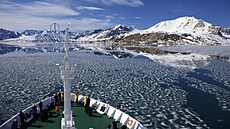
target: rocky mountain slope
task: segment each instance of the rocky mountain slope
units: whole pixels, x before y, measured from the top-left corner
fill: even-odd
[[[35,37],[35,41],[60,41],[65,39],[63,35],[64,34],[60,34],[54,33],[50,31],[45,31],[40,34],[37,34]]]
[[[20,34],[23,35],[28,36],[32,36],[38,34],[40,34],[44,31],[29,29],[31,30],[25,30]]]
[[[215,26],[200,19],[197,19],[193,17],[182,17],[174,20],[164,21],[159,23],[153,26],[146,30],[128,35],[117,40],[121,42],[131,43],[160,44],[158,43],[169,44],[219,44],[223,44],[230,43],[230,41],[227,36],[226,38],[225,35],[230,35],[229,34],[229,29],[225,28],[222,28]],[[223,33],[225,34],[224,36]]]
[[[95,30],[87,33],[87,34],[82,36],[78,38],[74,38],[78,41],[106,41],[111,40],[115,38],[119,38],[120,36],[130,32],[134,30],[135,30],[135,28],[130,26],[118,25],[117,26],[104,30],[98,29],[100,30]],[[83,33],[85,33],[84,31]]]
[[[0,29],[0,40],[8,39],[13,38],[17,38],[21,36],[21,34],[17,32],[12,31],[1,28]]]

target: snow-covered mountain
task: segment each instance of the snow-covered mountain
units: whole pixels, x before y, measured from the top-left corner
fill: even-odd
[[[26,41],[31,42],[29,41],[37,42],[35,41],[42,42],[48,42],[61,41],[65,39],[65,30],[61,31],[57,33],[55,33],[49,30],[47,31],[36,30],[30,29],[32,30],[26,30],[20,33],[19,32],[7,31],[4,28],[3,31],[0,30],[3,33],[0,36],[0,40],[6,39],[6,41]],[[74,32],[69,32],[69,36],[72,38],[77,34]],[[16,34],[18,36],[16,36],[12,34]]]
[[[21,34],[17,32],[12,31],[1,28],[0,29],[0,40],[8,39],[13,38],[17,38],[21,36]]]
[[[102,30],[103,29],[98,29],[91,31],[87,31],[79,33],[69,32],[69,35],[72,41],[79,42],[109,41],[122,43],[129,44],[137,44],[160,45],[158,44],[165,45],[172,45],[195,44],[209,45],[222,44],[230,44],[230,28],[224,28],[212,25],[211,23],[206,22],[203,20],[192,17],[182,17],[175,19],[161,22],[145,30],[139,30],[135,28],[130,26],[118,25],[114,27],[108,29]],[[60,34],[56,34],[49,31],[26,30],[20,34],[23,35],[19,38],[13,40],[22,40],[31,41],[29,40],[38,41],[59,41],[64,40],[65,31],[61,31]],[[5,37],[4,40],[9,37]]]
[[[170,20],[161,22],[153,26],[148,29],[135,33],[133,33],[122,38],[122,39],[119,40],[123,42],[143,43],[154,44],[158,43],[181,44],[223,44],[230,43],[230,41],[227,35],[230,34],[228,29],[221,28],[213,25],[200,19],[197,19],[193,17],[181,17],[174,20]],[[225,35],[222,35],[224,31]]]
[[[76,41],[92,41],[90,40],[95,41],[96,40],[96,36],[105,30],[100,29],[97,29],[92,31],[87,31],[79,33],[76,33],[74,37],[72,38]]]
[[[66,38],[62,35],[64,34],[60,34],[54,33],[51,31],[46,31],[42,32],[42,33],[35,36],[35,41],[61,41],[65,39]]]
[[[104,30],[98,29],[100,30],[88,31],[77,34],[74,41],[110,41],[123,43],[130,44],[134,44],[132,43],[138,44],[142,43],[143,44],[164,44],[173,45],[180,44],[178,45],[185,44],[212,44],[210,45],[217,44],[230,44],[230,28],[223,28],[215,26],[210,23],[204,21],[193,17],[181,17],[176,19],[161,22],[145,30],[139,30],[133,27],[129,27],[122,25],[118,25],[112,28]]]
[[[111,40],[115,38],[119,38],[120,36],[130,32],[134,30],[136,30],[136,28],[129,26],[127,26],[121,25],[120,24],[116,26],[105,30],[98,29],[98,30],[91,31],[87,31],[79,34],[81,36],[77,38],[74,38],[78,41],[106,41]]]
[[[86,42],[91,41],[107,41],[112,39],[117,38],[134,30],[138,30],[134,28],[135,27],[121,25],[117,25],[117,26],[107,29],[103,30],[101,29],[97,29],[92,31],[88,31],[77,33],[73,32],[69,32],[70,39],[74,40],[72,41],[78,41],[76,42],[82,41]],[[57,34],[50,31],[29,30],[28,30],[26,30],[21,33],[20,37],[15,37],[15,39],[10,39],[8,40],[33,41],[60,41],[65,39],[65,30],[61,31]],[[5,38],[3,39],[7,39],[9,38]],[[13,36],[12,38],[14,38]]]
[[[41,34],[43,31],[30,29],[31,30],[26,30],[21,33],[21,35],[30,36]]]
[[[203,34],[212,33],[216,31],[215,26],[200,19],[197,19],[193,17],[182,17],[174,20],[170,20],[161,22],[153,26],[146,30],[148,32],[161,32],[178,33],[186,33],[199,35]]]

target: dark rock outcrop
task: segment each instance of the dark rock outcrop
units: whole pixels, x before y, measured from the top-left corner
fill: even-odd
[[[0,29],[0,40],[8,39],[13,38],[18,38],[22,35],[20,33],[8,30],[1,28]]]

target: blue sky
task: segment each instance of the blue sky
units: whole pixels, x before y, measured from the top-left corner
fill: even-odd
[[[51,23],[56,22],[60,24],[63,30],[70,22],[71,29],[78,32],[82,31],[102,28],[103,29],[111,27],[120,24],[128,25],[137,27],[139,29],[146,29],[152,26],[161,21],[174,19],[183,16],[193,16],[199,19],[202,19],[215,25],[226,27],[230,27],[230,0],[0,0],[0,27],[8,29],[17,31],[21,31],[27,29],[33,29],[48,30]]]

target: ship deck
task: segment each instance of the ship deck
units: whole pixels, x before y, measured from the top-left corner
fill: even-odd
[[[72,103],[72,107],[73,115],[75,123],[75,127],[78,129],[106,129],[109,124],[113,125],[112,124],[112,122],[115,120],[112,118],[108,118],[108,116],[97,113],[96,110],[93,109],[93,115],[90,117],[84,110],[84,106],[80,105],[81,104]],[[24,125],[22,129],[61,129],[61,120],[63,117],[63,115],[57,115],[57,114],[56,110],[51,110],[49,114],[52,114],[51,116],[49,115],[48,120],[44,121],[40,121],[42,120],[39,118]],[[119,129],[121,129],[121,125],[118,121],[117,124],[117,125]],[[63,108],[62,106],[60,112],[63,112]]]

